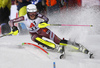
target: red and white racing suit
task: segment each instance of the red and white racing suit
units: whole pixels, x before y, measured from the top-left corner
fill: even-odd
[[[14,23],[22,21],[25,21],[22,23],[24,23],[29,31],[30,35],[31,33],[31,38],[34,42],[36,37],[41,37],[39,38],[45,37],[52,40],[53,41],[57,44],[59,44],[61,40],[61,39],[56,36],[52,31],[47,28],[40,28],[39,29],[38,24],[42,22],[46,22],[47,23],[49,19],[45,16],[40,14],[37,14],[36,18],[34,20],[30,20],[27,14],[24,16],[23,16],[16,18],[12,20],[11,19],[9,23],[11,27],[14,26]]]

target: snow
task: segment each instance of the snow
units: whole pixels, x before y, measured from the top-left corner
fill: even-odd
[[[30,35],[26,35],[22,36],[23,35],[19,36],[12,36],[2,37],[0,41],[0,68],[34,68],[32,67],[39,68],[47,68],[45,67],[50,68],[54,67],[53,66],[53,62],[57,63],[56,64],[56,68],[68,68],[66,67],[75,68],[90,68],[88,67],[95,68],[93,67],[99,68],[100,66],[100,48],[99,46],[100,42],[99,44],[100,36],[98,35],[89,35],[86,41],[85,39],[84,42],[86,42],[85,45],[88,49],[94,53],[95,58],[93,59],[89,59],[87,54],[84,54],[80,52],[75,51],[67,50],[69,48],[66,48],[66,56],[65,54],[66,58],[64,59],[58,59],[57,57],[57,53],[52,53],[51,51],[47,50],[50,54],[48,55],[44,53],[44,52],[33,46],[25,45],[20,45],[24,42],[28,42],[33,43],[30,39]]]
[[[100,0],[82,0],[82,6],[89,6],[100,5]]]
[[[90,59],[87,54],[82,53],[72,49],[70,47],[66,46],[66,51],[65,58],[63,59],[59,59],[59,53],[51,51],[46,49],[49,53],[49,55],[48,55],[39,49],[33,46],[29,45],[22,45],[22,43],[26,42],[30,43],[34,43],[31,39],[30,35],[23,35],[11,36],[7,36],[0,38],[0,68],[54,68],[53,66],[53,62],[55,62],[56,66],[56,68],[100,68],[100,34],[100,24],[99,26],[100,18],[100,8],[97,7],[99,6],[94,6],[90,7],[84,7],[77,9],[71,10],[67,10],[67,12],[63,12],[62,14],[53,15],[48,18],[50,18],[50,22],[48,23],[60,23],[65,24],[63,23],[70,24],[91,24],[95,26],[91,27],[57,27],[50,26],[47,28],[49,28],[56,34],[61,38],[70,39],[77,42],[82,44],[88,49],[92,52],[94,53],[94,59]],[[54,19],[57,18],[56,20]]]

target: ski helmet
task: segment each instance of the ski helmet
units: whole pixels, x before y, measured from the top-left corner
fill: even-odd
[[[31,4],[30,3],[27,7],[27,12],[37,12],[37,7],[35,5]]]
[[[27,14],[29,19],[34,20],[29,17],[31,16],[30,13],[33,13],[33,16],[34,14],[36,19],[37,15],[37,7],[35,5],[31,4],[30,3],[27,7]]]

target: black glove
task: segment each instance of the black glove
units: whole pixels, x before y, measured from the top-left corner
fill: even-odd
[[[47,24],[46,22],[42,22],[38,24],[39,29],[40,28],[44,28],[50,25],[51,24]]]
[[[19,31],[17,27],[15,25],[14,27],[13,25],[12,30],[9,34],[16,35],[20,32]]]
[[[17,27],[15,26],[13,26],[12,29],[13,33],[14,32],[18,30],[19,31]]]

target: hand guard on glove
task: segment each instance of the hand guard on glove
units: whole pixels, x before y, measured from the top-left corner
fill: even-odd
[[[14,27],[13,25],[12,30],[9,34],[16,35],[20,32],[19,31],[17,27],[15,25]]]
[[[44,28],[50,25],[51,24],[47,24],[46,22],[42,22],[38,24],[39,29],[40,28]]]

